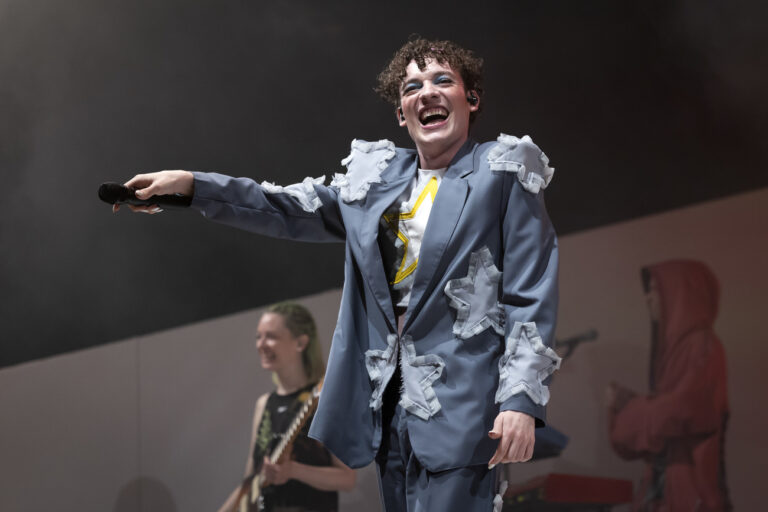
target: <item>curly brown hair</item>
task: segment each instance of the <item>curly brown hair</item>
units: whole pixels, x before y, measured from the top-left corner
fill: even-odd
[[[410,40],[396,52],[377,78],[378,84],[375,90],[382,98],[396,106],[400,106],[400,88],[406,73],[406,68],[411,61],[415,61],[421,71],[426,69],[426,59],[432,59],[442,64],[447,64],[460,74],[466,91],[474,90],[481,97],[483,93],[482,80],[482,72],[483,60],[475,56],[473,52],[447,40],[429,40],[418,37]],[[482,101],[477,111],[470,114],[470,121],[474,121],[482,106]]]

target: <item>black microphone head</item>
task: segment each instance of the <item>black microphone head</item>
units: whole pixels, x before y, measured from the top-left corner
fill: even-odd
[[[98,191],[99,198],[103,201],[110,204],[122,203],[129,199],[135,199],[134,191],[126,187],[121,184],[113,182],[105,182],[100,185]]]

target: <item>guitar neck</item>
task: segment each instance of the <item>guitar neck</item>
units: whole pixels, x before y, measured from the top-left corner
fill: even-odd
[[[309,397],[303,404],[301,408],[290,424],[279,443],[271,452],[269,458],[270,462],[274,464],[281,458],[286,451],[295,441],[301,430],[317,407],[317,403],[322,385],[322,379],[318,384],[314,386]]]

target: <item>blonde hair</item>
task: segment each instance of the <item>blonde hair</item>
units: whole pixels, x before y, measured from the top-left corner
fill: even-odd
[[[295,338],[305,334],[309,340],[302,353],[302,364],[304,372],[310,382],[317,382],[324,376],[325,370],[321,347],[318,338],[316,324],[310,312],[303,306],[297,303],[287,301],[274,304],[268,307],[266,312],[277,314],[281,316],[286,327]]]

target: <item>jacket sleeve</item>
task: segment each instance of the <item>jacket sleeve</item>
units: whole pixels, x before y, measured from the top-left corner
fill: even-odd
[[[547,175],[551,178],[552,169],[547,166],[546,155],[526,136],[513,149],[501,157],[501,168],[497,158],[496,167],[507,173],[505,186],[510,188],[505,200],[502,237],[503,249],[502,287],[501,300],[505,316],[505,351],[499,362],[499,387],[495,398],[501,411],[512,410],[523,412],[535,417],[538,426],[543,426],[545,419],[545,406],[549,397],[547,384],[549,375],[559,367],[560,359],[552,349],[557,311],[558,295],[558,253],[556,236],[546,211],[542,192],[538,188],[525,185],[526,167],[528,177]],[[504,158],[517,164],[517,176],[509,172]]]
[[[307,178],[301,183],[282,187],[265,182],[261,184],[247,178],[235,178],[221,174],[195,172],[194,195],[191,207],[200,211],[203,216],[217,222],[271,237],[313,242],[336,242],[345,240],[345,230],[337,199],[337,189],[323,185],[324,178]]]
[[[698,353],[694,354],[689,351],[678,351],[678,361],[667,361],[668,366],[679,368],[679,379],[672,389],[652,396],[639,396],[632,399],[619,411],[610,417],[610,438],[615,451],[624,458],[630,459],[663,452],[669,440],[709,434],[720,428],[725,408],[724,371],[718,363],[717,350],[713,343],[689,340]]]

